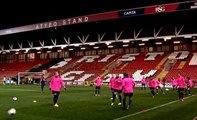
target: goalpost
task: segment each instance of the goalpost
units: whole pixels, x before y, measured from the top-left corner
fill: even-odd
[[[18,81],[17,84],[19,85],[21,81],[21,77],[28,76],[32,76],[30,77],[35,76],[33,77],[38,76],[39,76],[39,78],[44,74],[46,73],[42,72],[18,72],[18,76],[16,77],[18,77]]]

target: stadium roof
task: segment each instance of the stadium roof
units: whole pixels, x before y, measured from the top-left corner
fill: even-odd
[[[167,3],[180,2],[187,1],[185,0],[133,0],[82,0],[72,1],[74,0],[68,1],[52,1],[40,2],[32,1],[32,2],[28,0],[27,2],[15,3],[11,3],[13,4],[11,7],[10,3],[5,3],[7,2],[1,3],[0,11],[1,11],[0,29],[10,28],[15,27],[37,23],[66,18],[84,15],[92,14],[110,11],[124,9],[154,5]],[[192,0],[186,0],[189,1],[194,1]]]
[[[197,27],[196,23],[197,13],[196,15],[197,9],[193,9],[191,10],[182,11],[176,12],[169,12],[158,14],[141,15],[136,17],[129,17],[125,16],[124,18],[111,20],[98,21],[81,24],[56,27],[47,27],[47,29],[39,29],[32,31],[13,34],[13,31],[11,34],[5,35],[0,36],[0,47],[2,50],[13,50],[25,48],[46,47],[51,46],[49,47],[60,46],[65,45],[66,47],[75,44],[89,43],[93,42],[98,43],[99,39],[103,42],[109,41],[113,41],[117,38],[122,40],[126,39],[133,40],[137,38],[143,42],[141,38],[153,39],[153,35],[159,36],[164,36],[162,39],[167,35],[171,35],[175,36],[175,32],[186,34],[197,33],[197,30],[192,28]],[[104,0],[96,1],[81,0],[76,2],[62,3],[56,1],[49,4],[29,3],[29,6],[25,5],[14,6],[11,11],[2,12],[0,23],[0,31],[10,32],[6,28],[16,27],[38,23],[51,21],[55,20],[64,19],[80,16],[101,13],[106,13],[106,12],[140,7],[158,5],[168,3],[181,2],[185,2],[180,0],[162,1],[130,0],[108,0],[105,3]],[[196,0],[187,0],[193,2],[191,3],[196,3]],[[158,38],[159,42],[161,38]],[[153,34],[153,29],[155,32]],[[183,8],[186,6],[182,6]]]

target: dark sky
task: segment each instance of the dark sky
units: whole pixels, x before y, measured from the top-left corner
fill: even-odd
[[[19,3],[14,1],[8,1],[6,4],[5,2],[0,5],[1,16],[0,19],[0,29],[15,27],[23,25],[27,25],[35,23],[43,22],[60,19],[72,17],[97,13],[110,11],[124,9],[139,7],[153,5],[168,3],[178,2],[189,1],[193,1],[191,0],[74,0],[64,0],[66,1],[60,0],[51,0],[39,2],[35,1],[33,1],[27,0],[29,1]]]

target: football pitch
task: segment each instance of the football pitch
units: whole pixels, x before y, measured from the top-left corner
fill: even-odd
[[[68,86],[65,92],[63,88],[61,91],[58,102],[59,108],[53,107],[52,95],[49,90],[48,86],[45,86],[44,93],[41,92],[41,87],[38,85],[0,85],[0,120],[143,120],[147,119],[156,120],[193,120],[197,115],[197,99],[196,92],[197,94],[197,89],[192,89],[191,91],[192,95],[184,95],[185,98],[183,102],[178,101],[178,92],[171,89],[163,95],[161,92],[153,98],[148,88],[146,90],[142,90],[139,88],[135,88],[135,91],[131,108],[128,110],[124,110],[122,106],[118,106],[118,99],[115,100],[115,104],[111,107],[111,93],[110,89],[106,86],[101,88],[101,96],[94,96],[95,86],[82,87],[72,86]],[[8,115],[7,112],[11,108],[16,108],[16,114],[12,116]],[[13,97],[17,97],[16,101],[11,100]],[[38,102],[32,102],[36,100]]]

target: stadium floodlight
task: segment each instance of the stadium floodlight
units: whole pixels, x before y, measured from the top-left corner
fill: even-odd
[[[194,40],[191,42],[196,43],[197,41],[197,40]]]
[[[72,48],[67,49],[70,51],[75,50]]]
[[[163,42],[157,42],[154,44],[159,45],[163,44],[161,43]]]
[[[127,40],[123,40],[123,43],[129,43],[131,41]]]
[[[98,49],[99,47],[100,46],[95,46],[94,49]]]
[[[123,47],[128,47],[129,45],[128,44],[124,44]]]
[[[107,46],[112,43],[110,42],[106,42],[105,43]]]
[[[142,41],[149,41],[149,39],[142,39]]]
[[[181,41],[175,41],[172,43],[177,44],[181,43],[179,42]]]
[[[115,46],[109,45],[108,48],[113,48]]]
[[[144,43],[140,43],[139,46],[144,46],[146,44]]]
[[[190,35],[185,35],[184,38],[192,38],[192,36]]]
[[[79,49],[84,50],[87,48],[83,47]]]
[[[170,37],[166,37],[165,36],[164,41],[170,40],[172,38]]]
[[[95,45],[95,43],[89,43],[90,47],[91,46]]]

